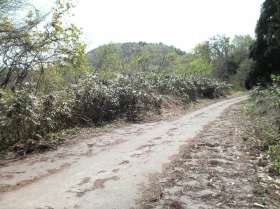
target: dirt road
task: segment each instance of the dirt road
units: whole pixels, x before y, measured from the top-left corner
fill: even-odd
[[[141,200],[139,200],[139,208],[144,209],[258,209],[262,208],[269,209],[279,209],[279,205],[277,199],[276,189],[270,188],[270,195],[265,192],[266,188],[259,185],[267,182],[262,177],[269,178],[269,176],[263,172],[264,169],[258,166],[260,157],[258,149],[256,147],[256,142],[252,139],[249,131],[254,131],[249,128],[250,124],[250,119],[243,112],[244,103],[233,105],[217,120],[204,127],[204,131],[202,131],[185,145],[181,146],[180,152],[164,170],[160,174],[156,174],[150,181],[150,183],[143,191]],[[272,180],[269,185],[273,185]]]
[[[246,97],[240,97],[222,101],[188,114],[172,121],[164,121],[142,124],[135,124],[124,128],[116,129],[109,133],[79,142],[70,146],[62,147],[55,151],[39,155],[35,155],[23,160],[0,166],[0,209],[97,209],[129,209],[135,207],[135,200],[139,198],[139,192],[144,185],[148,183],[149,178],[151,174],[161,171],[164,166],[172,160],[172,156],[178,153],[180,146],[186,144],[202,130],[205,126],[214,121],[230,106],[246,99]]]

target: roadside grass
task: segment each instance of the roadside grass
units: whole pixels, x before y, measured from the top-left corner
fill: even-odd
[[[265,154],[270,160],[272,164],[270,171],[274,174],[280,176],[280,111],[279,106],[280,96],[275,95],[275,91],[279,91],[278,86],[274,86],[267,89],[257,89],[251,93],[251,98],[247,106],[246,111],[250,117],[253,124],[255,136],[259,139],[259,145],[262,150]]]

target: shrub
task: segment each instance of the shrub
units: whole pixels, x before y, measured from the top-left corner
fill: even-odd
[[[94,77],[88,77],[79,83],[76,89],[75,94],[75,101],[73,110],[74,118],[76,119],[76,123],[81,124],[90,124],[99,123],[105,121],[109,121],[114,119],[118,113],[117,111],[119,106],[117,97],[116,99],[113,89],[109,88],[109,86]]]
[[[74,104],[73,94],[72,91],[63,91],[61,92],[56,92],[56,94],[50,94],[42,97],[40,103],[41,101],[40,110],[41,114],[40,115],[40,126],[42,136],[46,136],[47,134],[51,132],[55,132],[64,129],[69,128],[74,126],[74,123],[72,115],[72,111]]]
[[[257,132],[263,141],[263,147],[267,150],[270,157],[273,163],[273,167],[276,173],[280,174],[280,114],[280,76],[273,76],[273,85],[267,88],[258,88],[252,91],[251,97],[253,102],[253,108],[251,108],[251,112],[253,113],[254,117],[258,118],[257,122],[258,121],[256,129]]]
[[[144,77],[139,75],[133,76],[121,76],[112,84],[112,88],[115,89],[115,93],[119,101],[119,108],[120,114],[125,114],[127,119],[131,121],[136,120],[139,115],[144,112],[151,111],[159,112],[161,105],[161,100],[160,96],[156,95],[153,91],[149,83]]]
[[[147,112],[154,112],[160,115],[161,103],[161,95],[172,95],[177,97],[188,103],[199,98],[213,98],[221,96],[225,94],[229,86],[211,79],[194,76],[164,75],[148,74],[121,75],[112,80],[103,80],[95,75],[89,74],[82,79],[74,86],[68,89],[54,92],[50,94],[42,96],[35,95],[34,88],[29,84],[14,92],[5,91],[1,90],[0,95],[0,151],[14,146],[19,143],[29,145],[31,140],[32,148],[31,150],[35,149],[34,144],[47,140],[49,134],[78,126],[86,126],[99,125],[120,118],[125,118],[130,121],[140,120],[142,115]]]
[[[230,89],[230,85],[223,82],[219,82],[214,79],[210,79],[202,76],[188,75],[163,75],[159,76],[157,75],[153,75],[152,80],[152,85],[159,93],[164,94],[169,94],[180,97],[186,102],[194,101],[200,98],[215,98],[226,95],[227,91]]]
[[[1,108],[1,119],[0,124],[1,142],[1,146],[5,148],[5,147],[15,143],[20,139],[26,140],[31,137],[35,137],[39,126],[39,110],[37,105],[38,101],[37,97],[31,92],[29,87],[25,87],[24,89],[16,91],[13,96],[8,96],[8,93],[3,91],[1,95],[1,100],[0,104]]]

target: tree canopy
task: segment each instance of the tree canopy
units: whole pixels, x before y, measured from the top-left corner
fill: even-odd
[[[274,74],[279,74],[280,72],[280,18],[280,1],[276,0],[266,0],[262,7],[261,15],[258,21],[256,29],[256,40],[252,47],[251,53],[251,57],[255,62],[247,80],[247,87],[249,88],[259,83],[264,84],[272,82],[271,75]]]
[[[15,23],[10,14],[1,15],[0,20],[0,51],[1,55],[0,60],[0,83],[1,87],[9,87],[14,88],[22,83],[31,72],[39,72],[36,74],[41,74],[52,66],[55,65],[67,66],[78,67],[84,59],[84,54],[85,45],[80,42],[80,32],[78,28],[71,24],[64,24],[63,18],[71,8],[71,3],[62,3],[59,1],[48,17],[39,15],[36,11],[30,11],[24,22],[19,23]],[[24,2],[20,0],[16,0],[10,1],[1,0],[2,11],[12,9],[14,5],[19,5]]]

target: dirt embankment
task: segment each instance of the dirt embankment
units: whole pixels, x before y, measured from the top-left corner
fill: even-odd
[[[227,109],[224,115],[214,122],[204,128],[204,130],[189,143],[181,147],[180,154],[174,157],[172,162],[166,166],[163,172],[159,175],[154,175],[150,181],[150,186],[146,187],[143,192],[142,198],[139,202],[139,208],[144,209],[150,209],[154,208],[163,209],[256,209],[264,208],[271,209],[280,209],[280,189],[279,178],[269,176],[265,164],[260,167],[259,159],[262,154],[250,139],[251,132],[250,120],[243,114],[242,107],[245,105],[239,104]]]

